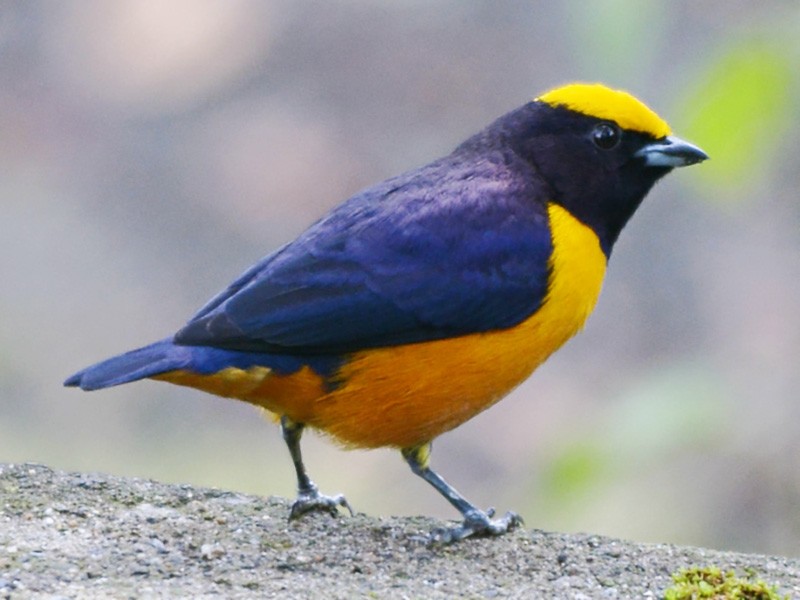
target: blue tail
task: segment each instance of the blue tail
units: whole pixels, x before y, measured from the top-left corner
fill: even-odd
[[[82,370],[68,378],[64,383],[65,386],[76,387],[89,391],[118,385],[149,377],[169,371],[184,368],[190,363],[191,359],[189,348],[174,345],[170,338],[108,359]]]
[[[147,346],[108,359],[80,371],[67,379],[63,385],[90,391],[118,385],[154,376],[166,372],[185,369],[198,374],[210,374],[229,367],[245,369],[255,365],[267,367],[282,375],[293,373],[304,366],[309,367],[324,377],[329,377],[341,366],[342,356],[303,356],[232,351],[204,346],[187,346],[175,344],[171,337]]]

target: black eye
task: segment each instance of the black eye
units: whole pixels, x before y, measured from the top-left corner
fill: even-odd
[[[616,125],[607,123],[602,123],[594,127],[592,134],[592,140],[597,147],[604,150],[611,150],[619,144],[621,135],[619,129]]]

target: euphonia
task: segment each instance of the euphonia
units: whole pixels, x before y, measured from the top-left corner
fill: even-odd
[[[501,117],[456,147],[449,155],[363,190],[337,207],[294,240],[262,259],[199,310],[175,335],[91,366],[68,378],[64,384],[92,391],[149,377],[248,402],[275,414],[296,470],[298,495],[291,508],[290,519],[312,510],[352,510],[343,495],[323,496],[306,472],[299,443],[306,426],[323,432],[349,448],[398,448],[411,469],[444,496],[462,514],[464,523],[436,534],[439,541],[450,542],[474,535],[501,535],[522,522],[513,511],[495,520],[493,509],[483,511],[465,499],[430,467],[431,441],[488,408],[526,379],[546,358],[580,330],[597,302],[609,257],[620,232],[655,182],[675,168],[706,160],[703,150],[672,135],[667,123],[631,94],[596,84],[576,83],[553,89]]]

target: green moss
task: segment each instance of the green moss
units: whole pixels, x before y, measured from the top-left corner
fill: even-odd
[[[752,572],[743,578],[736,576],[733,569],[724,573],[716,567],[691,567],[671,576],[676,583],[665,591],[664,600],[699,600],[703,599],[720,600],[788,600],[789,596],[780,596],[777,591],[777,586],[770,586],[762,580],[754,578]]]

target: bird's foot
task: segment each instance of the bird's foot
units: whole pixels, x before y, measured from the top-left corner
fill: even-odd
[[[340,494],[333,496],[327,496],[320,493],[315,486],[307,490],[300,491],[290,510],[289,521],[296,519],[309,512],[316,511],[324,511],[329,513],[333,516],[337,516],[339,507],[345,508],[350,514],[350,516],[354,516],[354,512],[344,495]]]
[[[491,520],[495,513],[494,507],[485,512],[477,510],[466,512],[464,522],[458,527],[437,529],[431,535],[431,543],[435,545],[446,545],[451,544],[471,536],[497,536],[502,535],[525,523],[517,513],[507,512],[501,519]]]

